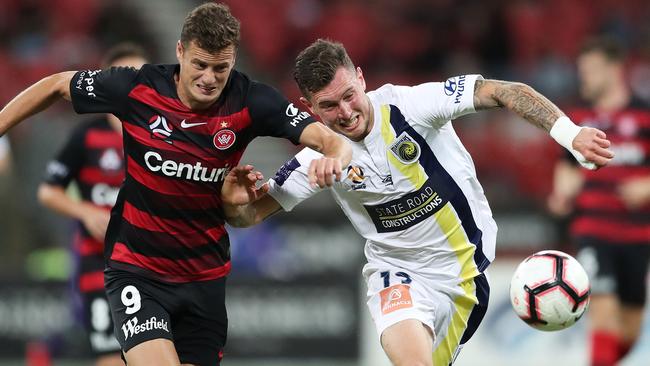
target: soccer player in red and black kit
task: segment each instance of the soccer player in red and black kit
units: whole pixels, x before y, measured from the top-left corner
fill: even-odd
[[[73,250],[78,261],[76,270],[75,287],[80,293],[83,307],[83,320],[96,361],[96,366],[116,366],[123,365],[120,353],[120,346],[114,334],[114,326],[104,288],[104,239],[110,216],[110,209],[114,206],[118,191],[124,179],[124,156],[122,147],[121,122],[114,115],[106,114],[81,124],[71,135],[69,139],[56,158],[49,162],[46,169],[45,182],[40,185],[38,192],[39,201],[45,206],[63,215],[76,219],[78,226],[73,245]],[[102,68],[119,67],[132,67],[138,69],[147,62],[144,50],[138,46],[130,43],[123,43],[115,46],[108,51],[102,63]],[[78,186],[81,200],[72,199],[64,190],[73,180]]]
[[[127,68],[59,73],[43,79],[14,98],[0,113],[0,136],[16,124],[62,98],[70,100],[78,113],[112,113],[122,121],[126,174],[110,219],[105,241],[105,286],[115,326],[116,335],[129,365],[219,365],[226,338],[225,282],[231,266],[229,244],[220,197],[223,180],[230,168],[236,166],[246,146],[257,136],[272,136],[285,138],[323,152],[325,157],[312,163],[309,173],[312,184],[331,185],[334,176],[340,180],[342,166],[348,166],[352,148],[333,132],[296,107],[272,87],[254,81],[234,68],[239,38],[239,23],[223,4],[207,3],[192,10],[186,19],[176,49],[178,65],[145,65],[139,70]]]
[[[558,162],[555,172],[553,192],[549,198],[549,207],[556,215],[566,215],[574,211],[569,233],[579,249],[577,258],[589,273],[592,284],[592,296],[589,313],[591,324],[591,366],[613,366],[626,355],[638,339],[643,322],[643,311],[646,299],[646,278],[650,256],[650,108],[634,98],[625,81],[623,50],[615,41],[604,38],[590,41],[585,45],[578,59],[578,70],[582,95],[593,107],[577,109],[568,115],[577,123],[601,129],[606,133],[616,155],[607,168],[597,171],[580,170],[566,160]]]

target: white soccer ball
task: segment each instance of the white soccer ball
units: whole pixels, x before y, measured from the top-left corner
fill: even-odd
[[[576,259],[564,252],[552,250],[545,250],[533,254],[522,261],[515,271],[510,286],[510,297],[512,305],[517,315],[529,325],[534,328],[545,331],[551,331],[560,330],[571,326],[581,318],[588,307],[590,296],[590,284],[586,272]]]

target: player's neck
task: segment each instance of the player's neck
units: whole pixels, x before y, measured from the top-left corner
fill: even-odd
[[[630,102],[631,94],[629,90],[625,84],[622,82],[620,83],[616,83],[613,87],[609,89],[595,101],[594,106],[595,109],[600,112],[614,112],[622,109],[626,107]]]

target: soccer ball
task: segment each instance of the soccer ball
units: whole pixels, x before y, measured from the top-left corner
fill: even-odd
[[[510,286],[510,297],[512,305],[517,315],[529,325],[539,330],[550,331],[560,330],[571,326],[582,317],[588,307],[590,295],[590,286],[588,277],[582,266],[572,256],[560,251],[546,250],[532,254],[521,262],[515,271]]]

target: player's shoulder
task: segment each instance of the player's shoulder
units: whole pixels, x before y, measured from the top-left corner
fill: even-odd
[[[161,82],[168,83],[174,80],[174,74],[180,72],[180,65],[176,64],[144,64],[140,69],[130,68],[133,75],[136,78],[141,82],[148,84],[155,85],[159,84]]]
[[[404,86],[398,85],[388,83],[383,85],[378,88],[367,93],[371,100],[376,101],[382,103],[387,103],[398,100],[400,95],[404,93]]]
[[[245,74],[238,71],[237,78],[241,89],[244,90],[250,91],[250,96],[254,98],[263,97],[275,96],[281,94],[279,90],[271,85],[265,82],[260,80],[252,79]]]

